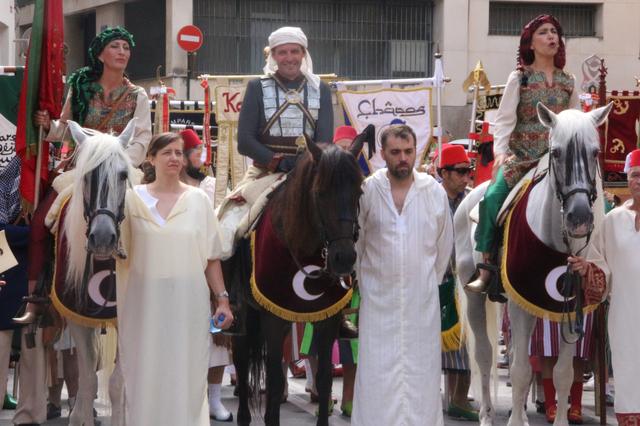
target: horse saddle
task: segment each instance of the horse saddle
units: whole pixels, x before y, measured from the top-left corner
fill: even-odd
[[[549,157],[546,153],[539,161],[537,166],[528,171],[511,190],[509,194],[502,205],[498,215],[497,222],[498,226],[502,226],[505,222],[506,218],[517,200],[518,195],[526,184],[532,181],[536,181],[545,175],[549,166]],[[472,208],[469,214],[471,220],[477,224],[479,221],[479,203]]]

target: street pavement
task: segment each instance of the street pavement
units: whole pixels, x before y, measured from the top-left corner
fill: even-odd
[[[305,392],[305,380],[289,377],[289,396],[287,402],[281,405],[281,425],[286,426],[310,426],[315,425],[314,413],[318,404],[311,404],[309,400],[309,394]],[[507,386],[507,375],[506,370],[498,370],[499,375],[498,396],[496,405],[497,417],[496,425],[506,425],[508,420],[508,411],[510,407],[511,388]],[[333,394],[339,400],[333,415],[330,419],[330,426],[350,425],[349,419],[341,415],[339,408],[341,396],[342,384],[342,378],[334,378]],[[599,419],[594,416],[594,391],[584,391],[583,406],[584,424],[591,425],[599,424]],[[223,383],[222,393],[225,406],[235,415],[237,408],[237,399],[233,395],[233,388],[229,383],[229,377],[225,376]],[[548,425],[543,415],[535,412],[534,404],[529,402],[528,413],[530,426],[537,426]],[[99,414],[98,418],[102,426],[110,426],[107,409],[104,404],[97,403],[96,407]],[[10,426],[14,411],[0,411],[0,426]],[[68,425],[68,411],[64,409],[62,418],[46,422],[45,425]],[[445,416],[445,425],[449,426],[458,425],[469,425],[474,423],[454,420]],[[610,406],[608,410],[607,425],[617,425],[613,410]],[[254,416],[254,420],[252,424],[257,426],[264,425],[264,422]],[[211,425],[236,424],[211,421]],[[65,401],[62,406],[67,406]],[[66,398],[65,393],[62,398]]]

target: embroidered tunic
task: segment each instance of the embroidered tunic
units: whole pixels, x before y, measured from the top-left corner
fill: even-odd
[[[128,155],[134,167],[138,167],[146,157],[146,151],[152,135],[151,130],[151,117],[148,97],[144,89],[131,83],[128,79],[124,78],[122,86],[113,90],[105,100],[104,95],[101,89],[90,101],[86,118],[84,123],[78,123],[84,127],[106,132],[112,132],[119,135],[134,116],[137,120],[133,137],[126,149]],[[71,135],[67,130],[66,121],[72,119],[71,108],[71,90],[63,108],[60,120],[52,120],[50,129],[46,139],[52,141],[71,141]],[[99,130],[98,127],[117,103],[117,109]],[[120,103],[117,102],[124,93],[124,97]]]
[[[505,161],[503,171],[505,180],[509,187],[513,187],[537,162],[541,156],[547,152],[548,146],[548,130],[539,122],[536,109],[537,102],[541,102],[554,112],[558,113],[568,108],[576,108],[579,104],[579,99],[574,88],[575,80],[573,76],[557,68],[553,74],[553,82],[548,84],[544,72],[526,69],[522,71],[513,71],[509,77],[505,88],[496,120],[495,130],[494,154],[501,154],[509,153],[514,154]]]

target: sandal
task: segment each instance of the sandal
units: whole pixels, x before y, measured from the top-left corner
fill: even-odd
[[[583,420],[582,416],[581,409],[580,407],[571,407],[568,411],[568,420],[570,424],[583,424]]]
[[[556,416],[557,412],[557,406],[558,405],[555,404],[548,406],[545,411],[545,413],[546,419],[548,423],[554,423],[555,421]]]

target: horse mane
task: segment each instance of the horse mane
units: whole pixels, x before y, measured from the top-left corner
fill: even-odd
[[[134,172],[129,159],[121,144],[115,136],[96,132],[93,136],[86,139],[77,148],[76,164],[73,170],[73,188],[71,197],[69,201],[62,229],[66,237],[67,243],[67,284],[75,288],[79,288],[84,273],[87,241],[86,233],[88,225],[84,217],[84,207],[85,177],[94,170],[98,173],[97,182],[106,182],[106,188],[111,189],[116,189],[120,178],[119,173],[124,169],[128,172],[128,176],[132,176]],[[117,191],[107,190],[107,206],[118,206]],[[101,199],[102,185],[98,185],[97,200]]]
[[[593,121],[589,115],[575,109],[568,109],[559,113],[557,123],[551,132],[551,148],[559,142],[563,141],[567,142],[574,138],[582,141],[589,142],[595,147],[599,147],[599,138],[598,133]]]
[[[272,215],[274,227],[280,233],[291,252],[297,255],[308,256],[316,252],[320,248],[319,221],[313,194],[320,194],[324,197],[333,197],[329,200],[335,205],[342,192],[353,188],[352,195],[358,197],[363,178],[359,167],[353,155],[333,145],[322,144],[323,150],[321,158],[316,163],[308,151],[302,156],[281,190],[273,198],[273,206],[279,207],[272,209]],[[334,210],[325,213],[325,217],[337,216],[338,212]]]

